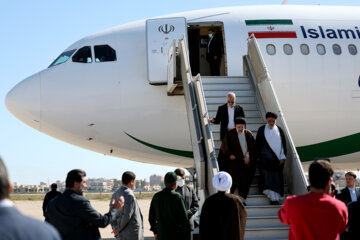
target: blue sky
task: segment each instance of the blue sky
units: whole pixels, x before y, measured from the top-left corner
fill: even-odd
[[[155,0],[143,0],[133,1],[111,0],[102,1],[88,0],[82,0],[72,1],[68,0],[56,1],[41,0],[35,1],[21,0],[23,1],[0,1],[0,49],[1,53],[0,62],[0,155],[6,163],[11,179],[26,184],[37,184],[41,181],[47,181],[64,180],[67,172],[74,168],[84,169],[89,177],[120,178],[122,173],[127,170],[134,171],[139,178],[149,177],[153,173],[164,175],[168,171],[174,170],[174,168],[139,163],[117,158],[106,156],[76,147],[45,135],[29,127],[18,120],[7,111],[4,101],[7,92],[21,80],[45,68],[69,45],[83,37],[110,27],[137,20],[171,13],[201,9],[228,6],[274,4],[280,4],[283,0],[252,0],[246,1],[224,0],[220,1],[206,0],[161,1]],[[289,0],[289,4],[354,5],[360,5],[360,1],[319,1],[295,1]]]

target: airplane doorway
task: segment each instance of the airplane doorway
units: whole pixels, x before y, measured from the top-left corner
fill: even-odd
[[[220,65],[220,76],[227,76],[226,51],[223,23],[219,22],[214,23],[194,23],[188,24],[188,34],[189,56],[191,69],[194,76],[199,73],[203,76],[211,76],[210,65],[207,59],[208,45],[210,39],[208,35],[208,31],[210,28],[214,30],[215,34],[220,38],[221,46],[220,46],[222,54]]]

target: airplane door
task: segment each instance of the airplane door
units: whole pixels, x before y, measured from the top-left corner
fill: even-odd
[[[146,21],[147,47],[147,56],[148,78],[150,84],[156,84],[167,83],[167,72],[168,52],[173,41],[175,38],[177,42],[179,40],[184,36],[187,42],[187,28],[186,19],[181,17],[177,18],[168,18],[150,19]]]

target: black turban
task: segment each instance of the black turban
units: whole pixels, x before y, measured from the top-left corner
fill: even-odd
[[[276,113],[268,112],[266,114],[266,119],[269,118],[273,118],[277,119],[277,117],[278,117]]]
[[[240,117],[237,117],[235,120],[235,125],[238,124],[244,124],[245,126],[246,122],[245,119]]]

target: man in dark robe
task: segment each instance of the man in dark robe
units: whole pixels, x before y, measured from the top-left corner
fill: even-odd
[[[150,230],[154,233],[154,240],[190,240],[190,226],[188,216],[183,197],[178,193],[174,191],[177,187],[177,175],[173,172],[168,172],[165,176],[165,182],[166,188],[159,192],[155,194],[151,202],[149,213]]]
[[[247,216],[246,210],[240,198],[233,194],[225,193],[231,189],[232,181],[231,176],[225,172],[219,172],[212,179],[213,186],[219,191],[206,199],[203,205],[200,218],[200,240],[244,240],[245,229]]]
[[[266,115],[267,124],[259,128],[257,134],[256,140],[258,161],[259,161],[260,176],[259,181],[259,187],[263,194],[269,198],[272,205],[278,205],[281,197],[284,193],[283,169],[286,158],[287,151],[286,150],[286,144],[285,135],[282,129],[276,125],[277,114],[269,112]]]
[[[236,118],[235,121],[236,128],[232,130],[228,131],[222,143],[220,152],[221,151],[225,159],[219,159],[219,161],[223,161],[224,171],[228,172],[231,175],[233,182],[231,189],[231,193],[233,193],[237,190],[245,205],[245,200],[247,197],[254,174],[256,167],[256,153],[255,146],[256,144],[252,132],[246,129],[245,130],[246,121],[242,118]]]

